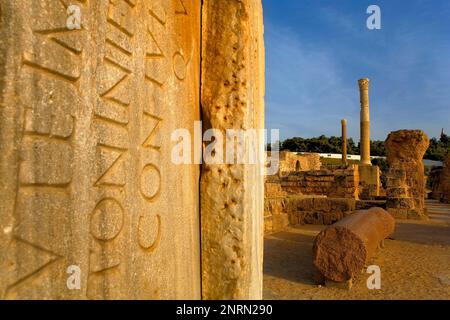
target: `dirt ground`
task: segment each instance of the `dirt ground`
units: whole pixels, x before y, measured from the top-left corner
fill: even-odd
[[[427,206],[430,218],[428,221],[397,221],[396,231],[392,238],[385,241],[385,248],[379,250],[374,258],[370,260],[369,265],[378,265],[381,270],[381,290],[368,290],[366,283],[367,279],[371,274],[363,273],[353,282],[353,286],[350,290],[321,286],[314,282],[315,269],[312,264],[312,245],[315,237],[324,226],[305,226],[293,228],[266,236],[265,240],[264,267],[264,299],[292,299],[296,300],[321,299],[450,299],[450,205],[441,204],[434,201],[427,201]]]

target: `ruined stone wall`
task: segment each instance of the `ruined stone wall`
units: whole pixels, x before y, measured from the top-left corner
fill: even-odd
[[[265,210],[264,214],[265,226],[265,233],[281,231],[289,225],[309,224],[324,225],[329,225],[352,213],[358,203],[358,187],[359,183],[358,176],[358,166],[354,165],[349,167],[338,167],[306,172],[292,172],[287,176],[281,177],[275,176],[267,177],[265,185]]]
[[[440,176],[440,183],[439,188],[440,192],[440,201],[444,203],[450,203],[450,154],[446,159],[441,173]]]
[[[269,233],[280,231],[286,228],[289,224],[289,215],[285,211],[287,196],[286,192],[282,191],[281,186],[278,181],[266,181],[265,186],[264,209],[264,233],[268,234]]]
[[[355,210],[356,200],[352,199],[339,198],[309,197],[294,196],[288,198],[286,202],[285,209],[289,216],[289,221],[291,225],[301,225],[305,224],[324,225],[330,225],[338,221],[344,217],[351,214]]]
[[[345,198],[358,198],[358,183],[359,185],[357,165],[351,167],[332,169],[323,169],[315,171],[297,172],[292,172],[287,176],[279,178],[283,190],[291,194],[300,195],[321,195],[330,197]]]
[[[429,139],[422,130],[401,130],[399,131],[391,132],[385,142],[385,146],[387,151],[387,161],[389,165],[389,169],[386,175],[387,180],[386,183],[387,209],[394,217],[406,219],[421,219],[426,218],[425,202],[425,184],[424,167],[422,159],[429,145]]]
[[[309,224],[322,225],[330,225],[353,212],[358,202],[354,199],[350,198],[329,198],[325,196],[316,196],[297,195],[289,194],[283,190],[279,179],[271,177],[267,180],[265,184],[264,222],[265,226],[264,232],[267,234],[284,230],[289,225]]]
[[[381,195],[381,189],[380,170],[378,166],[371,165],[369,166],[363,166],[359,165],[359,192],[360,198],[368,200],[373,199]]]
[[[171,160],[170,134],[176,129],[186,128],[192,131],[193,122],[200,118],[199,96],[200,76],[200,1],[186,0],[120,0],[74,1],[34,0],[26,1],[1,1],[0,42],[0,297],[26,299],[200,299],[199,165],[175,166]],[[79,29],[67,27],[69,4],[77,5],[82,23]],[[78,269],[81,279],[80,290],[69,290],[66,284],[69,273]]]
[[[321,166],[320,155],[315,153],[303,154],[298,154],[291,152],[283,151],[279,153],[279,174],[283,176],[289,174],[289,172],[300,171],[305,171],[320,170]]]
[[[427,184],[430,183],[432,191],[431,192],[428,196],[432,199],[440,201],[442,192],[441,181],[441,176],[443,171],[443,167],[433,167],[430,172],[427,179]]]

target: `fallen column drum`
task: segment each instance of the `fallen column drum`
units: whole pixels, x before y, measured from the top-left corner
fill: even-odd
[[[377,248],[383,240],[392,235],[395,229],[395,220],[388,212],[381,208],[373,208],[366,210],[360,210],[348,216],[322,231],[316,238],[313,247],[313,262],[323,276],[328,279],[337,282],[343,282],[349,280],[363,269],[366,263],[375,253]]]

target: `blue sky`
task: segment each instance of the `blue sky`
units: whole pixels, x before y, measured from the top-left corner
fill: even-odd
[[[400,129],[422,129],[431,137],[438,137],[442,127],[448,135],[450,131],[450,1],[446,0],[288,0],[263,0],[265,32],[266,62],[266,128],[279,128],[282,139],[294,136],[309,137],[324,135],[340,135],[340,119],[347,118],[349,136],[359,141],[359,95],[357,79],[368,76],[371,81],[370,95],[371,111],[371,138],[383,141],[389,132]],[[380,6],[382,30],[370,30],[366,28],[367,7],[373,4]]]

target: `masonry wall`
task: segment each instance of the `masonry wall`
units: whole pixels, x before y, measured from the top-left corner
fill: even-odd
[[[280,184],[275,181],[273,182],[266,182],[265,185],[264,212],[264,233],[268,234],[269,233],[280,231],[286,228],[289,224],[289,216],[286,210],[286,204],[288,200],[286,192],[282,191]]]
[[[320,170],[321,166],[320,155],[315,153],[297,154],[293,152],[283,151],[279,153],[279,175],[286,175],[291,172],[298,171],[307,171]]]
[[[450,154],[446,159],[444,163],[444,166],[440,176],[440,184],[439,188],[441,196],[440,201],[444,203],[450,203]]]
[[[377,198],[380,194],[380,190],[382,189],[381,184],[380,175],[380,171],[379,167],[374,165],[368,166],[363,166],[359,165],[359,192],[360,198],[368,200]]]
[[[358,198],[358,188],[359,180],[358,171],[356,166],[336,169],[323,169],[314,171],[298,172],[292,172],[287,176],[280,178],[280,183],[283,190],[290,194],[301,195],[319,195],[337,198]]]
[[[350,166],[348,167],[336,167],[332,169],[327,169],[323,168],[320,170],[300,172],[291,172],[286,176],[275,176],[267,177],[265,185],[265,210],[264,214],[265,228],[265,233],[281,231],[289,225],[310,224],[329,225],[352,213],[356,208],[358,196],[359,176],[358,166]]]
[[[330,225],[351,214],[355,210],[356,200],[348,198],[347,199],[343,198],[307,197],[308,198],[300,197],[290,197],[287,201],[285,210],[289,216],[289,221],[291,225],[302,225],[306,224],[323,225]]]

